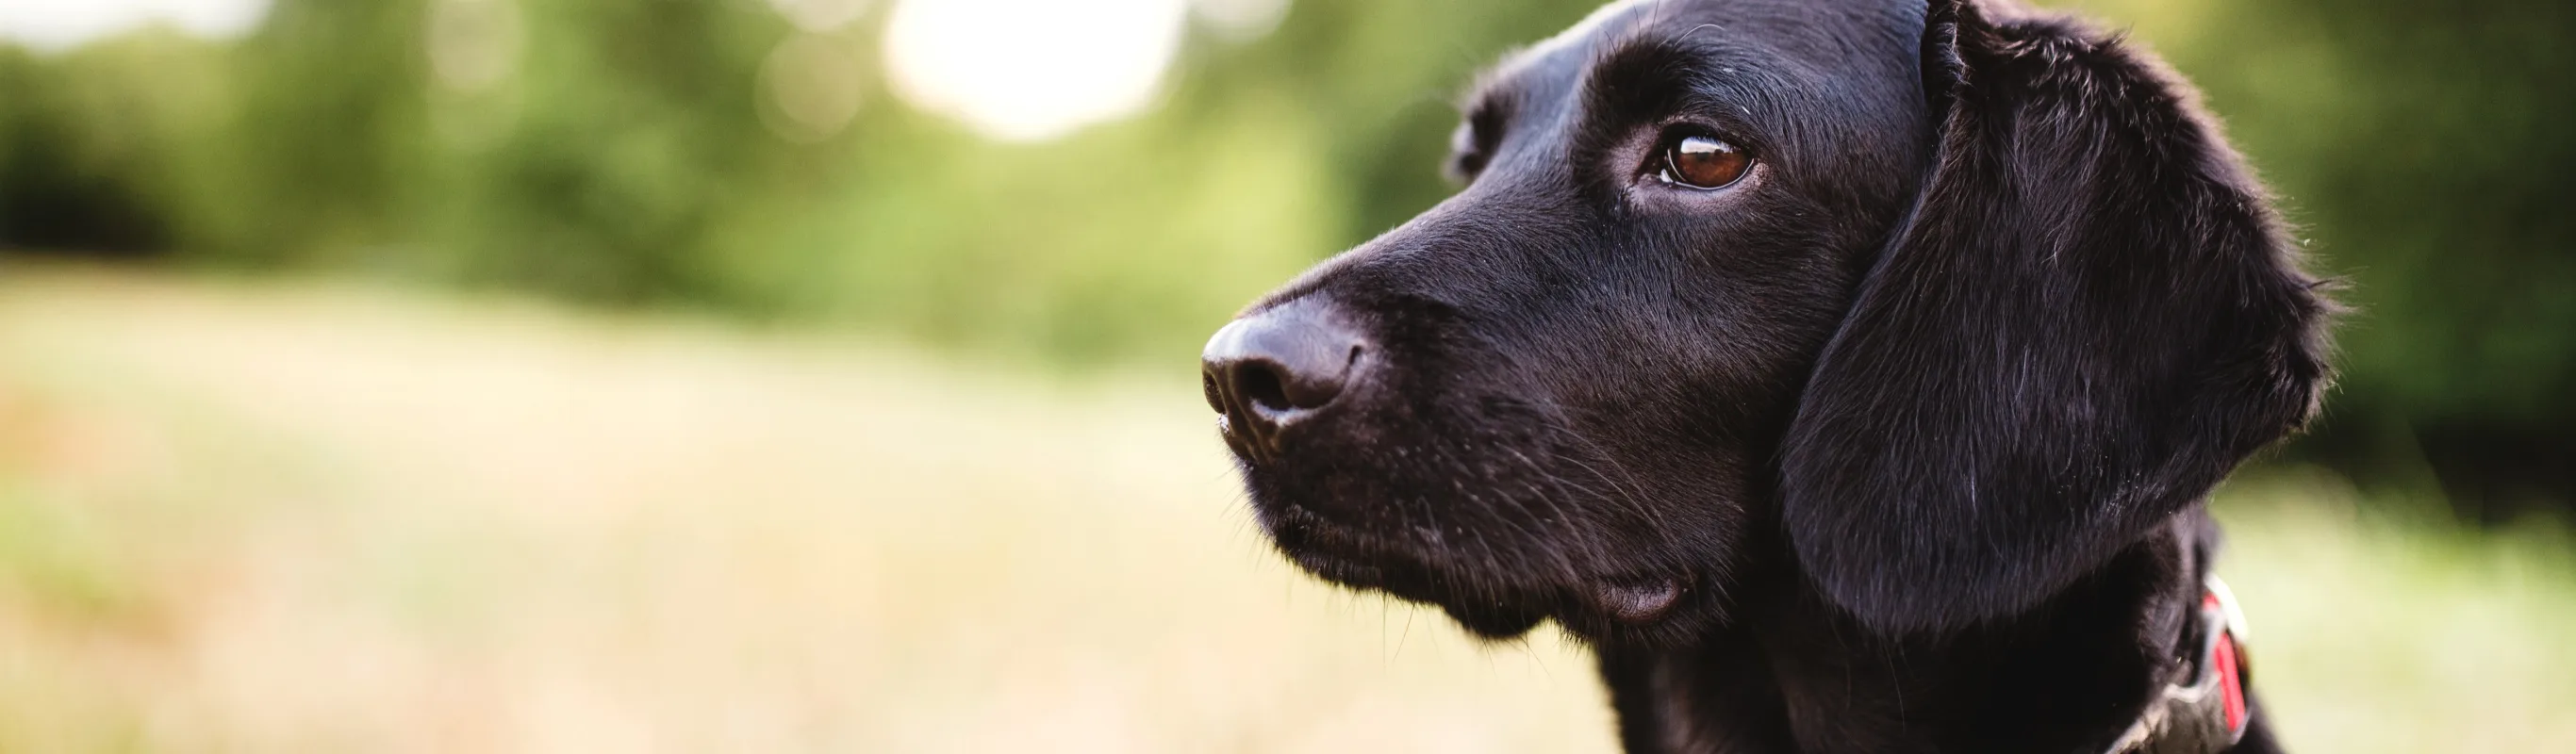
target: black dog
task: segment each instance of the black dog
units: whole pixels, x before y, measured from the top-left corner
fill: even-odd
[[[1439,605],[1475,633],[1508,638],[1550,618],[1596,647],[1631,752],[2263,752],[2278,750],[2251,699],[2220,589],[2203,588],[2216,533],[2202,510],[2208,492],[2246,456],[2303,425],[2324,389],[2324,299],[2299,264],[2261,190],[2179,80],[2148,55],[2078,23],[1992,2],[1926,0],[1632,0],[1502,64],[1479,90],[1455,142],[1459,196],[1269,295],[1209,343],[1205,382],[1263,524],[1289,558],[1324,579]]]

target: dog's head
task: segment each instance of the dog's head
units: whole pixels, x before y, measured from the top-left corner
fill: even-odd
[[[1254,305],[1209,342],[1205,381],[1264,527],[1295,562],[1326,579],[1438,605],[1480,634],[1514,636],[1548,617],[1595,641],[1679,641],[1724,618],[1734,580],[1774,555],[1863,622],[1891,632],[1952,627],[2028,608],[2203,495],[2243,458],[2306,420],[2326,379],[2318,330],[2326,305],[2287,249],[2261,191],[2175,78],[2136,50],[2064,20],[1963,0],[1637,0],[1619,3],[1499,66],[1469,98],[1452,165],[1464,190],[1406,225],[1326,263]]]

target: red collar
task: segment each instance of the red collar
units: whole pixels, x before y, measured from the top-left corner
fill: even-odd
[[[2241,740],[2251,722],[2247,677],[2249,669],[2244,645],[2245,623],[2238,604],[2224,583],[2214,575],[2208,577],[2192,630],[2184,640],[2198,643],[2193,662],[2179,668],[2178,679],[2167,685],[2136,722],[2107,750],[2107,754],[2212,754],[2226,750]]]

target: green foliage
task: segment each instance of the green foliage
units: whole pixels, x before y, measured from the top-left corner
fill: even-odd
[[[221,53],[210,46],[157,32],[86,48],[58,60],[38,60],[16,49],[0,48],[0,245],[79,246],[102,252],[144,252],[168,245],[189,200],[183,182],[209,176],[204,168],[210,111],[221,107],[207,63]]]
[[[1194,35],[1158,110],[1042,145],[996,145],[903,106],[877,69],[876,15],[837,32],[799,32],[759,0],[279,0],[263,28],[242,41],[217,45],[151,32],[49,58],[0,49],[0,245],[167,249],[187,263],[254,269],[309,268],[538,291],[610,304],[676,304],[766,318],[851,323],[931,341],[1080,362],[1143,357],[1177,363],[1233,308],[1319,258],[1399,223],[1448,193],[1435,171],[1455,116],[1449,101],[1478,66],[1579,19],[1596,0],[1299,0],[1275,32],[1247,43]],[[2457,492],[2576,488],[2552,453],[2576,454],[2576,324],[2575,159],[2576,51],[2554,38],[2576,25],[2576,6],[2556,0],[2471,0],[2434,9],[2394,0],[2063,0],[2133,30],[2208,90],[2211,105],[2282,195],[2324,270],[2347,278],[2346,380],[2315,453],[2357,469],[2422,452]],[[791,43],[843,55],[860,108],[849,127],[814,139],[780,130],[772,67]]]

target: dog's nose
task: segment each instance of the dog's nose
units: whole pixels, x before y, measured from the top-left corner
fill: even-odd
[[[1299,302],[1238,319],[1214,334],[1203,352],[1203,387],[1211,407],[1226,416],[1231,430],[1264,445],[1272,444],[1281,430],[1339,397],[1350,383],[1367,346],[1362,338],[1334,319],[1322,305]]]

